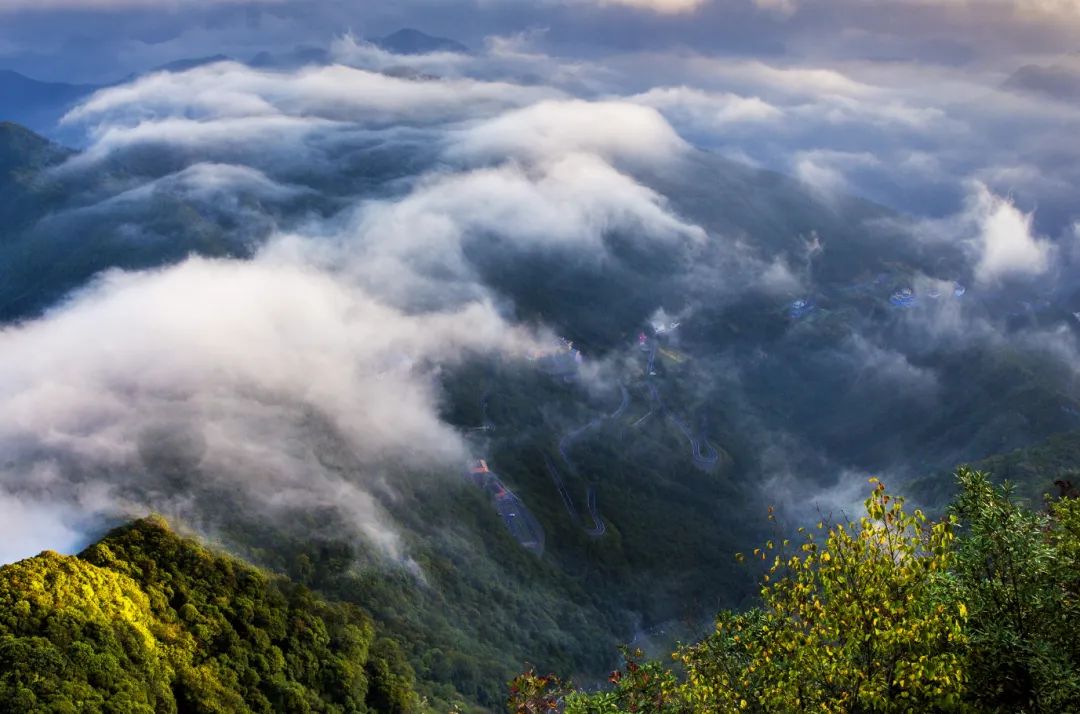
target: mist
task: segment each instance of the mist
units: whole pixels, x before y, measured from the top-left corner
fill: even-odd
[[[893,30],[854,12],[861,25],[820,48],[806,43],[820,23],[801,2],[747,2],[731,17],[735,26],[754,29],[752,48],[711,48],[692,26],[724,16],[719,2],[552,3],[521,11],[515,24],[493,9],[467,37],[473,51],[398,54],[370,41],[394,12],[347,33],[334,3],[320,4],[314,24],[289,32],[297,7],[287,1],[274,8],[232,6],[191,2],[157,44],[130,37],[132,77],[92,92],[67,112],[55,131],[78,137],[79,150],[44,171],[67,197],[34,217],[21,240],[50,247],[48,270],[68,270],[67,254],[88,255],[54,292],[13,316],[0,333],[0,504],[50,524],[37,539],[21,540],[25,518],[5,519],[6,561],[52,544],[76,548],[97,524],[157,510],[214,533],[223,493],[270,522],[304,509],[334,511],[348,535],[395,563],[409,560],[409,536],[390,510],[403,478],[446,489],[468,461],[517,440],[551,441],[594,417],[626,387],[645,435],[694,467],[685,445],[651,424],[681,425],[732,455],[724,477],[762,499],[846,508],[863,477],[878,472],[902,481],[1077,427],[1076,212],[1078,106],[1065,95],[1036,100],[1008,80],[1022,64],[1053,62],[1062,42],[1053,22],[1076,23],[1068,7],[1047,4],[1023,19],[1032,40],[1006,39],[1000,17],[925,2]],[[545,436],[533,431],[480,443],[450,418],[459,371],[481,362],[537,371],[529,357],[553,349],[561,335],[584,349],[586,364],[568,389],[581,403],[543,408]],[[924,47],[922,32],[932,17],[985,34],[985,48]],[[235,56],[176,71],[152,67],[216,45]],[[599,23],[615,23],[622,41],[584,48],[577,37]],[[313,42],[322,59],[256,64],[255,50],[280,56]],[[647,374],[638,334],[664,343],[656,375]],[[100,4],[99,13],[128,12],[154,26],[137,5]],[[179,18],[188,12],[229,20],[216,29]],[[859,50],[886,36],[894,57]],[[889,301],[907,289],[918,299],[912,310]],[[824,4],[829,18],[854,9],[840,1]],[[33,64],[18,41],[2,51]],[[1028,397],[1038,410],[1013,408],[1016,395]],[[653,375],[662,384],[659,400],[645,387]],[[643,26],[655,22],[659,39],[646,41]]]

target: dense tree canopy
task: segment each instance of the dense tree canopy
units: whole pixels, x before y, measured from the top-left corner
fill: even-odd
[[[376,637],[372,621],[353,605],[326,602],[305,589],[175,535],[162,520],[151,518],[117,530],[76,558],[48,553],[0,569],[0,710],[66,712],[407,712],[417,708],[412,672],[395,641]]]
[[[611,689],[598,693],[576,692],[552,676],[522,675],[511,686],[510,708],[522,714],[564,707],[566,712],[588,714],[624,712],[1055,712],[1080,711],[1080,501],[1062,497],[1040,513],[1014,503],[1009,486],[995,487],[982,472],[961,469],[957,475],[961,493],[945,518],[935,522],[918,510],[911,512],[877,482],[859,522],[818,525],[816,531],[800,530],[801,543],[769,542],[753,556],[766,562],[759,607],[746,612],[722,612],[713,635],[674,654],[678,671],[628,652],[624,669],[611,673]]]

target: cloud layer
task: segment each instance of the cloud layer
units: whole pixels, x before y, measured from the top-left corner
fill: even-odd
[[[261,206],[309,201],[323,212],[295,215],[289,226],[272,227],[252,260],[189,259],[171,267],[139,273],[108,272],[43,318],[0,331],[0,405],[11,418],[0,431],[6,499],[48,504],[55,512],[110,516],[160,510],[196,520],[221,493],[238,495],[253,511],[279,515],[289,508],[329,508],[383,553],[402,557],[395,526],[378,505],[401,472],[455,473],[471,454],[461,434],[441,421],[440,372],[472,358],[496,356],[510,361],[541,348],[551,336],[512,325],[513,305],[485,281],[476,254],[515,260],[537,253],[600,265],[612,259],[608,240],[617,233],[646,245],[693,246],[705,240],[704,230],[675,216],[665,200],[619,166],[668,165],[689,149],[657,111],[632,103],[565,100],[559,90],[480,80],[403,79],[339,65],[267,72],[225,62],[178,73],[160,73],[95,94],[70,114],[68,122],[88,127],[92,145],[54,172],[59,180],[73,181],[147,154],[164,157],[148,175],[125,177],[124,190],[78,211],[107,217],[165,194],[202,209],[242,215]],[[388,151],[396,163],[421,139],[415,171],[368,194],[373,152]]]
[[[950,45],[924,49],[934,60],[859,55],[858,46],[911,49],[920,39],[920,17],[984,31],[989,46],[1004,47],[997,23],[1018,8],[1000,2],[986,18],[974,18],[974,4],[908,2],[896,27],[882,27],[859,2],[823,2],[818,20],[796,3],[746,1],[732,27],[777,27],[784,43],[756,57],[722,56],[701,47],[725,9],[708,2],[549,3],[541,12],[585,22],[486,38],[472,54],[397,55],[346,34],[329,41],[326,58],[258,67],[234,60],[147,74],[97,92],[69,113],[64,130],[84,132],[88,148],[49,176],[60,182],[110,177],[43,225],[78,225],[77,218],[126,219],[121,232],[140,247],[152,236],[136,218],[166,196],[197,218],[216,217],[244,236],[250,260],[192,258],[148,272],[108,272],[42,318],[0,331],[0,450],[5,455],[0,510],[40,512],[58,538],[77,540],[76,514],[117,515],[156,509],[199,514],[220,493],[238,494],[260,513],[327,506],[386,554],[404,555],[395,525],[380,506],[400,470],[453,474],[470,454],[465,438],[440,418],[442,374],[476,356],[513,360],[551,340],[541,323],[591,311],[609,344],[632,337],[642,318],[661,310],[700,322],[703,386],[687,403],[729,412],[750,442],[770,445],[759,467],[783,475],[811,463],[849,473],[866,454],[846,433],[877,434],[890,449],[889,426],[914,423],[963,390],[950,361],[965,350],[1016,349],[1045,357],[1048,371],[1066,369],[1078,351],[1069,326],[1032,308],[1039,290],[1063,306],[1074,274],[1079,108],[1065,97],[1037,101],[1006,83],[1013,67],[972,54],[957,65]],[[626,42],[614,48],[574,46],[573,33],[603,20]],[[1016,21],[1041,38],[1044,15],[1069,23],[1069,7],[1048,4]],[[843,9],[856,18],[812,48],[802,43]],[[921,296],[920,310],[893,311],[888,295],[907,287]],[[802,297],[823,303],[807,323],[790,318],[791,304]],[[253,24],[286,25],[294,4],[285,2]],[[811,407],[825,397],[838,403],[836,419],[817,419]],[[1025,426],[986,426],[986,443]],[[655,46],[641,41],[642,15],[658,35]],[[168,479],[184,479],[189,499],[175,499]],[[916,214],[907,220],[850,194]],[[1071,405],[1073,383],[1065,380],[1054,398]],[[954,294],[958,281],[973,290],[966,303]],[[769,340],[746,345],[759,328]]]

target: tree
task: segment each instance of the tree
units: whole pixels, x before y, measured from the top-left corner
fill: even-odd
[[[163,520],[150,518],[116,530],[75,558],[51,553],[0,568],[0,711],[113,712],[227,712],[314,711],[339,714],[379,711],[405,714],[423,708],[414,691],[415,677],[396,641],[377,637],[371,619],[356,606],[325,600],[303,587],[177,536]]]
[[[686,672],[681,680],[668,668],[629,657],[624,671],[612,673],[612,689],[597,694],[571,693],[563,695],[568,714],[720,712],[878,712],[955,711],[964,709],[964,625],[967,612],[952,572],[956,518],[932,522],[920,511],[906,512],[903,499],[891,496],[875,479],[873,492],[865,502],[866,515],[856,522],[818,525],[816,533],[800,529],[802,543],[793,552],[790,541],[770,542],[753,554],[768,565],[760,592],[761,606],[746,613],[721,612],[715,632],[699,644],[683,648],[674,655]],[[551,702],[554,695],[533,677],[517,690],[531,693],[526,701]],[[533,711],[518,705],[516,712]]]
[[[984,473],[962,468],[957,475],[963,489],[952,510],[965,524],[964,538],[960,541],[955,565],[970,614],[966,669],[971,680],[971,697],[982,709],[1005,712],[1051,712],[1080,711],[1080,501],[1066,497],[1050,504],[1048,511],[1038,513],[1015,504],[1011,485],[995,487]]]
[[[888,495],[883,484],[874,481],[874,491],[865,502],[866,515],[857,522],[818,525],[818,535],[799,529],[804,542],[790,555],[788,540],[753,551],[763,561],[773,556],[761,590],[762,608],[749,614],[721,616],[715,634],[700,645],[683,650],[679,656],[688,671],[687,694],[697,711],[849,711],[899,712],[958,709],[965,689],[960,646],[966,610],[948,570],[952,564],[955,518],[933,523],[921,511],[906,512],[903,499]]]
[[[535,670],[530,669],[509,683],[510,696],[507,701],[507,708],[513,714],[544,714],[558,710],[566,695],[572,692],[569,684],[565,684],[553,674],[545,676],[536,674]]]

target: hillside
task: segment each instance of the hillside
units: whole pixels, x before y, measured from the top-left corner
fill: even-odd
[[[785,713],[800,711],[906,713],[913,712],[1074,712],[1080,705],[1080,646],[1076,601],[1080,499],[1062,498],[1039,513],[1017,503],[983,473],[960,468],[956,474],[958,494],[946,517],[932,520],[874,480],[860,519],[834,521],[827,518],[784,541],[770,540],[744,559],[768,569],[760,581],[760,601],[755,608],[743,612],[721,611],[713,633],[696,644],[680,647],[667,659],[648,661],[640,653],[627,648],[624,666],[612,672],[606,689],[575,691],[553,675],[521,674],[510,687],[510,709],[519,714],[558,708],[570,714],[728,712]]]
[[[0,247],[8,242],[15,232],[44,215],[63,199],[62,192],[57,183],[42,174],[45,170],[62,162],[71,152],[17,124],[0,121],[0,226]]]
[[[33,316],[99,272],[109,268],[135,269],[158,267],[179,261],[193,252],[213,257],[249,255],[256,240],[266,234],[273,220],[266,214],[242,223],[236,212],[258,204],[257,196],[238,196],[238,203],[219,209],[201,206],[195,200],[183,176],[154,185],[135,195],[130,191],[147,181],[146,171],[168,171],[168,156],[155,157],[144,163],[136,159],[112,163],[91,172],[54,170],[77,154],[17,124],[0,123],[0,323]]]
[[[358,607],[325,601],[306,589],[175,535],[161,519],[149,518],[115,530],[75,558],[50,552],[0,569],[0,710],[9,711],[156,712],[196,711],[203,712],[407,712],[419,707],[411,672],[395,642],[378,636],[375,624]]]
[[[1054,435],[1036,444],[980,459],[971,464],[972,468],[987,472],[998,482],[1010,482],[1015,488],[1016,496],[1033,507],[1041,506],[1046,495],[1057,496],[1062,492],[1057,481],[1075,487],[1080,486],[1080,432],[1071,431]],[[939,473],[916,480],[910,485],[910,492],[926,504],[943,504],[955,496],[955,483],[943,473]]]
[[[37,131],[48,132],[54,130],[59,119],[79,100],[87,96],[98,88],[94,86],[39,81],[10,70],[0,69],[0,121],[10,121],[26,125]]]
[[[890,306],[889,295],[927,274],[942,282],[965,278],[953,255],[900,240],[880,226],[898,218],[887,209],[852,198],[825,204],[795,180],[696,150],[666,169],[636,168],[635,178],[666,197],[675,214],[705,228],[709,238],[689,246],[641,241],[632,227],[603,233],[606,260],[574,259],[552,247],[519,242],[485,225],[462,236],[462,253],[491,292],[513,305],[517,320],[549,326],[584,349],[589,367],[569,381],[526,361],[469,359],[438,374],[438,418],[469,440],[540,523],[547,537],[542,559],[520,548],[483,493],[463,481],[458,462],[427,471],[392,466],[373,496],[401,536],[412,570],[390,562],[354,536],[345,514],[320,503],[271,513],[251,505],[249,492],[227,488],[229,473],[215,473],[154,432],[139,434],[135,460],[71,478],[108,480],[133,502],[182,500],[231,551],[333,598],[365,608],[397,639],[433,702],[467,701],[490,710],[501,707],[504,682],[526,663],[592,680],[612,666],[618,643],[636,639],[662,646],[699,635],[716,608],[745,606],[754,590],[730,556],[765,535],[759,515],[778,500],[792,504],[836,483],[837,474],[899,467],[932,474],[961,460],[1031,443],[1072,424],[1073,387],[1038,355],[1017,350],[1006,358],[975,343],[959,348],[923,338],[918,321],[961,306],[982,315],[979,298],[948,298],[905,312]],[[160,268],[197,255],[243,259],[256,254],[269,236],[320,218],[348,222],[354,201],[405,201],[412,177],[439,165],[428,144],[355,144],[339,163],[307,165],[252,162],[259,172],[222,168],[214,151],[181,151],[153,143],[118,152],[90,170],[47,171],[70,154],[12,126],[10,146],[28,191],[51,185],[50,202],[9,203],[25,217],[0,228],[0,321],[29,320],[105,269]],[[275,394],[271,401],[302,416],[287,443],[304,444],[318,473],[363,482],[357,453],[317,403]],[[906,374],[939,369],[944,376],[937,392],[903,388]],[[786,286],[761,285],[770,261],[794,276]],[[791,302],[806,294],[815,304],[807,315],[792,316]],[[204,425],[177,415],[177,428],[201,434]],[[653,314],[659,304],[674,316],[658,326]],[[811,256],[814,235],[827,247]],[[591,380],[594,365],[609,372]]]

